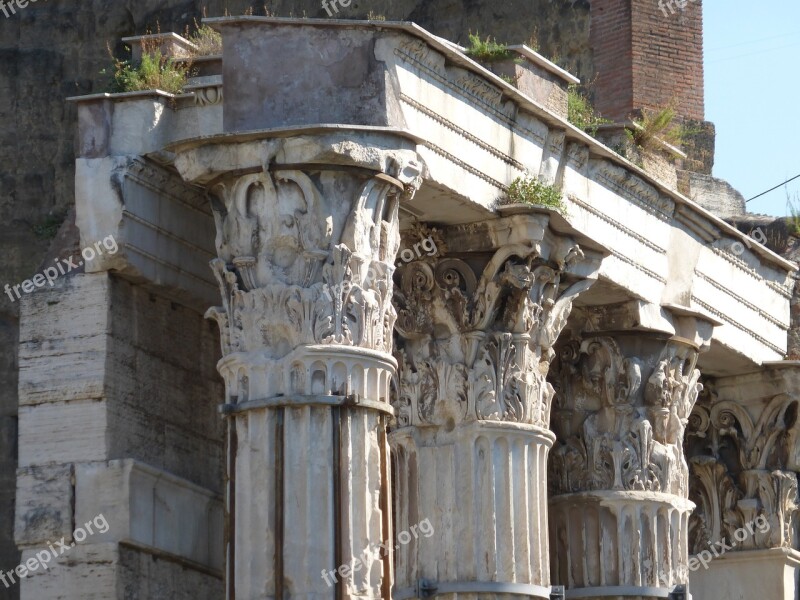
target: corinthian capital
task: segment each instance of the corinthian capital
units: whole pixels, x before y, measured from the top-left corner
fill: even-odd
[[[220,367],[237,399],[273,397],[282,394],[345,394],[366,392],[368,374],[351,372],[364,366],[338,365],[324,348],[330,345],[349,347],[376,363],[379,385],[373,385],[370,396],[388,399],[389,378],[393,370],[391,355],[395,312],[391,302],[395,258],[400,245],[398,210],[401,201],[418,187],[422,167],[410,142],[392,138],[396,149],[388,150],[391,136],[375,134],[377,138],[362,146],[335,133],[318,136],[265,140],[227,140],[179,151],[176,163],[184,177],[205,186],[210,196],[216,225],[217,258],[211,263],[220,286],[222,306],[210,309],[207,315],[219,322],[224,358]]]
[[[697,553],[723,539],[737,540],[736,549],[794,548],[797,542],[798,494],[797,472],[800,468],[797,459],[800,403],[790,385],[786,391],[792,393],[768,394],[788,382],[794,383],[785,370],[746,377],[727,378],[723,381],[711,381],[692,413],[686,441],[686,449],[691,471],[691,498],[698,506],[690,521],[690,550]]]
[[[521,241],[494,247],[488,260],[477,255],[458,258],[445,256],[423,257],[402,267],[399,273],[401,284],[396,294],[399,376],[399,393],[395,403],[399,425],[435,425],[451,427],[463,422],[484,420],[509,421],[548,428],[553,390],[545,378],[552,354],[552,346],[565,324],[575,298],[592,284],[593,280],[577,279],[569,274],[574,266],[589,262],[575,241],[563,238],[548,244],[546,253],[541,242]],[[463,237],[462,231],[449,231],[445,237]]]
[[[570,331],[559,344],[558,358],[550,371],[550,380],[556,388],[553,429],[559,440],[551,456],[551,493],[562,494],[603,490],[660,492],[686,498],[688,494],[688,468],[683,453],[684,435],[692,409],[702,388],[697,362],[700,352],[707,347],[713,324],[710,318],[682,307],[655,307],[638,301],[594,309],[582,309],[576,313]],[[641,331],[632,330],[627,323],[637,323]],[[620,335],[620,329],[629,329]]]
[[[552,378],[559,388],[554,429],[561,442],[553,451],[551,482],[555,494],[602,490],[667,492],[684,498],[688,492],[688,471],[682,452],[683,433],[692,407],[702,386],[698,382],[700,374],[696,367],[697,349],[675,342],[661,343],[657,357],[623,353],[616,339],[606,336],[567,341],[561,348]]]

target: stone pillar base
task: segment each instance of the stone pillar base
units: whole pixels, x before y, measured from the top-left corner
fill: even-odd
[[[747,600],[757,598],[776,600],[794,600],[800,574],[800,552],[790,549],[776,548],[767,550],[739,551],[727,553],[715,558],[708,563],[706,568],[702,567],[690,572],[690,588],[693,596],[699,600]]]

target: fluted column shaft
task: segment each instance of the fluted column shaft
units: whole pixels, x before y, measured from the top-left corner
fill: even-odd
[[[436,535],[398,547],[396,598],[433,596],[466,600],[493,598],[550,598],[546,487],[547,454],[555,438],[548,428],[553,390],[544,377],[552,357],[552,344],[566,321],[574,299],[593,282],[569,274],[573,267],[590,263],[572,239],[556,239],[546,230],[547,217],[541,214],[523,219],[498,221],[497,230],[511,231],[507,244],[481,248],[481,235],[470,241],[464,228],[437,232],[426,228],[405,234],[404,241],[427,235],[439,235],[438,256],[420,258],[399,270],[401,284],[395,295],[399,392],[393,403],[398,419],[389,437],[395,461],[397,532],[429,520]],[[531,230],[547,238],[532,239]],[[458,252],[459,258],[448,257],[447,251]],[[467,247],[474,256],[457,251]]]
[[[185,178],[205,185],[211,197],[217,231],[218,258],[211,262],[220,286],[222,305],[207,312],[220,326],[223,355],[218,367],[227,387],[223,413],[228,420],[227,597],[242,600],[292,597],[297,599],[388,598],[391,582],[391,559],[377,548],[391,536],[390,467],[386,430],[391,382],[397,366],[392,354],[394,260],[400,245],[398,207],[402,198],[414,192],[421,171],[411,144],[388,134],[375,134],[373,139],[345,139],[341,133],[274,140],[211,143],[179,154],[177,164]]]

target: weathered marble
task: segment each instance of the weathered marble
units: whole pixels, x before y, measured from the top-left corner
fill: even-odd
[[[790,598],[794,561],[794,372],[788,364],[764,368],[785,355],[794,266],[632,165],[463,54],[459,48],[408,23],[320,22],[249,17],[211,20],[223,33],[226,54],[193,82],[181,99],[146,93],[75,98],[79,120],[76,219],[84,246],[113,233],[120,251],[25,299],[20,340],[21,441],[16,537],[26,554],[97,509],[115,516],[111,534],[77,547],[74,560],[22,583],[23,598],[73,597],[90,578],[98,583],[85,597],[214,597],[249,599],[277,598],[548,598],[562,584],[571,598],[664,598],[689,583],[706,586],[750,573],[718,565],[695,578],[689,545],[748,515],[768,518],[780,535],[754,539],[755,561],[784,576],[779,592]],[[691,429],[684,456],[687,427],[701,387],[701,372],[709,387],[754,372],[776,387],[761,394],[754,383],[694,411],[708,410],[708,429]],[[554,187],[563,196],[564,212],[507,198],[511,182],[527,173]],[[736,484],[731,496],[704,492],[702,468],[712,463]],[[756,455],[765,449],[741,433],[760,428],[777,432],[764,466]],[[726,444],[744,447],[742,464],[734,462]],[[432,535],[405,537],[425,522]],[[219,344],[202,316],[219,325]]]

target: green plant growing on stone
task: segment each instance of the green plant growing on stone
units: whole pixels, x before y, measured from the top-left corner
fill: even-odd
[[[188,35],[188,26],[187,24],[185,37],[198,47],[193,56],[210,56],[222,54],[222,37],[220,33],[207,25],[202,25],[195,19],[194,23],[195,31],[192,35]]]
[[[502,80],[511,85],[516,86],[517,82],[517,78],[514,76],[503,74],[499,75],[499,76]]]
[[[800,194],[796,194],[793,199],[787,192],[787,209],[790,215],[787,219],[790,233],[795,236],[800,237]]]
[[[135,66],[131,61],[114,59],[114,72],[112,77],[111,92],[127,92],[151,90],[159,90],[172,94],[179,94],[187,82],[191,64],[187,61],[177,61],[170,57],[163,56],[160,48],[149,48],[143,45],[141,62]]]
[[[555,186],[542,183],[538,178],[528,175],[515,178],[509,186],[507,194],[506,204],[525,204],[536,205],[554,209],[562,214],[566,214],[566,206],[563,201],[563,197],[561,193]]]
[[[677,115],[674,102],[665,107],[658,110],[642,109],[641,117],[633,119],[635,127],[626,129],[626,134],[632,142],[644,150],[653,150],[659,147],[659,141],[677,147],[681,146],[688,136],[698,132],[674,122]]]
[[[538,27],[534,27],[530,37],[526,44],[532,51],[538,52],[539,48]]]
[[[466,55],[476,60],[485,62],[500,61],[512,58],[512,53],[508,49],[506,45],[497,43],[493,38],[487,36],[485,40],[481,40],[479,34],[469,33],[469,45],[465,51]]]
[[[44,240],[50,240],[55,237],[66,217],[65,213],[49,214],[42,223],[33,226],[32,229],[37,238]]]
[[[596,112],[589,100],[580,90],[575,84],[569,86],[568,91],[568,121],[576,127],[586,132],[595,137],[599,126],[605,124],[611,123],[610,120],[600,117]]]
[[[386,19],[385,15],[373,13],[373,11],[369,11],[367,18],[367,20],[372,21],[385,21]]]

